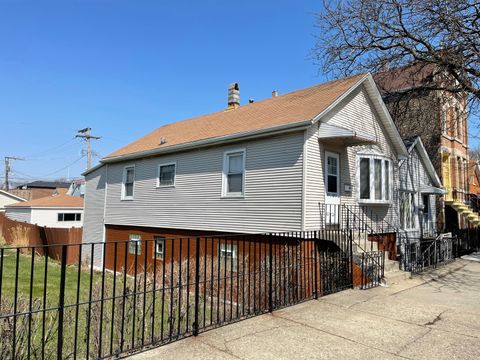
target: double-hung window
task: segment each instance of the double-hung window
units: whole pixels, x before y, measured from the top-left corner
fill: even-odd
[[[219,244],[219,250],[220,264],[221,266],[225,266],[227,271],[237,271],[237,263],[238,249],[236,244],[230,244],[223,243]]]
[[[154,252],[154,258],[156,258],[158,260],[162,260],[164,259],[165,243],[165,237],[161,236],[154,236],[154,247],[155,245]]]
[[[129,253],[135,255],[140,255],[141,253],[141,236],[137,234],[133,234],[129,235]]]
[[[135,167],[133,166],[128,166],[124,168],[122,186],[122,197],[121,195],[122,200],[132,200],[134,197],[134,191],[135,171]]]
[[[358,163],[358,172],[357,176],[359,202],[382,203],[389,203],[391,199],[392,170],[391,161],[383,156],[373,155],[360,155]]]
[[[223,184],[222,196],[227,197],[243,197],[245,188],[245,150],[243,149],[241,150],[237,150],[225,152],[224,156],[223,177]]]
[[[414,193],[408,192],[400,192],[400,222],[401,228],[405,230],[410,229],[416,229],[415,212],[415,197]]]
[[[159,165],[157,184],[157,187],[171,187],[175,186],[176,167],[176,163],[170,163],[168,164],[163,164]]]

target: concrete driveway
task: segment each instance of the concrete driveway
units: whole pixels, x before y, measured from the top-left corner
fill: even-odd
[[[480,359],[480,262],[461,259],[442,268],[389,287],[366,290],[349,290],[312,301],[206,332],[195,338],[191,337],[135,356],[136,359],[355,359]]]

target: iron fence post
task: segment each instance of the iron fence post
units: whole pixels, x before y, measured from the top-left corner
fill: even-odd
[[[199,286],[200,276],[199,272],[200,264],[200,239],[198,236],[196,239],[196,250],[195,273],[195,291],[194,298],[195,296],[194,313],[193,334],[194,336],[198,336],[199,328],[198,320],[199,312]]]
[[[62,360],[63,356],[63,332],[64,312],[65,290],[66,267],[67,255],[67,245],[62,245],[61,266],[60,282],[59,291],[58,325],[57,340],[57,358]]]
[[[350,269],[351,287],[353,290],[354,286],[354,274],[353,255],[353,235],[352,230],[348,230],[348,234],[349,248],[349,255]]]
[[[314,293],[315,291],[314,298],[317,299],[318,299],[318,274],[317,276],[318,268],[318,264],[317,249],[318,237],[318,233],[316,230],[315,234],[314,243]]]
[[[272,294],[273,288],[272,284],[273,276],[273,268],[272,270],[273,263],[272,244],[272,235],[270,232],[269,237],[270,241],[269,242],[269,312],[273,312],[273,305]]]

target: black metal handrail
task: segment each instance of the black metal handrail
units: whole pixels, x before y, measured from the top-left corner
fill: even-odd
[[[440,235],[434,240],[425,241],[420,239],[414,239],[410,242],[400,244],[402,249],[401,254],[401,265],[403,270],[410,271],[414,273],[418,273],[430,268],[436,268],[464,255],[476,251],[480,250],[480,239],[478,229],[465,229],[465,231],[461,231],[457,234],[450,236]]]

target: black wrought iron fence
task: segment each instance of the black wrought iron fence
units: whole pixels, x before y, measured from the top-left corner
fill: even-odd
[[[106,358],[132,353],[153,346],[157,346],[216,327],[351,287],[353,274],[351,251],[344,251],[330,241],[322,240],[318,231],[275,234],[172,238],[159,237],[149,240],[138,240],[68,245],[9,247],[0,247],[0,358],[5,359],[70,359]],[[56,261],[42,254],[59,252],[61,261]]]
[[[375,251],[371,252],[365,252],[361,254],[362,261],[361,262],[361,289],[367,289],[372,288],[381,285],[384,275],[385,253],[384,251]]]
[[[400,244],[401,262],[401,266],[403,270],[419,273],[427,269],[434,268],[444,265],[462,256],[479,250],[480,242],[477,229],[466,229],[453,236],[441,236],[434,240],[427,241],[418,239],[409,243]]]

